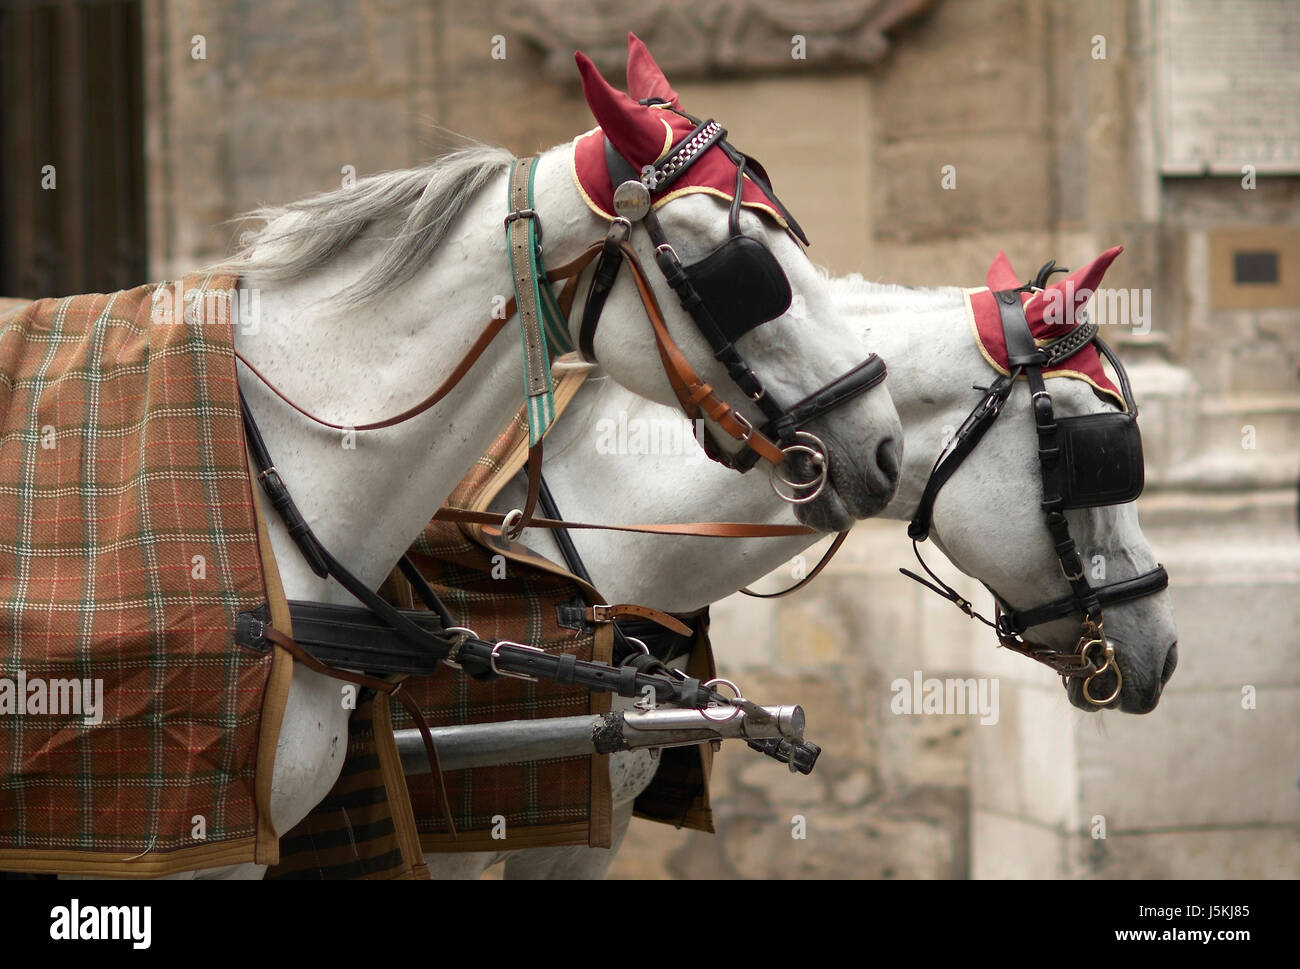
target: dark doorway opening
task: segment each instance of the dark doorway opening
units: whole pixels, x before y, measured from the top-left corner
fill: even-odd
[[[0,221],[0,296],[37,297],[111,291],[143,283],[147,272],[141,3],[137,0],[20,0],[0,6],[0,190],[4,213]]]

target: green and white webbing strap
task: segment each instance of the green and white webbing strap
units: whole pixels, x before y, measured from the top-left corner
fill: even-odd
[[[520,323],[530,448],[539,442],[556,417],[550,369],[552,355],[547,339],[561,353],[572,350],[567,327],[540,262],[541,229],[533,204],[533,182],[537,159],[533,157],[512,164],[509,182],[509,214],[506,220],[507,237],[516,305]]]

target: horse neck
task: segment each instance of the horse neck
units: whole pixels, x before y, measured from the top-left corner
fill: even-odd
[[[900,417],[904,434],[903,461],[898,490],[880,517],[905,521],[912,519],[927,479],[945,440],[964,420],[979,398],[972,384],[987,385],[994,376],[972,336],[963,291],[955,287],[913,288],[867,282],[856,274],[832,280],[833,298],[838,311],[860,322],[862,345],[879,354],[889,365],[887,385]]]
[[[432,257],[408,283],[355,309],[339,309],[330,298],[364,274],[380,256],[381,239],[364,236],[319,271],[288,283],[262,282],[255,276],[240,283],[260,297],[258,322],[237,335],[238,348],[270,381],[314,415],[339,424],[354,425],[386,418],[425,398],[451,374],[492,317],[513,293],[502,224],[508,202],[504,171],[475,196]],[[369,587],[376,587],[464,475],[523,404],[518,325],[510,321],[470,371],[441,402],[415,418],[385,430],[349,433],[321,427],[291,410],[242,367],[239,381],[282,477],[320,540]],[[537,172],[538,208],[548,223],[547,245],[566,259],[594,234],[563,231],[592,221],[570,183],[567,168],[570,149],[562,147],[544,155]],[[312,574],[276,516],[267,523],[289,597],[350,601],[343,589]]]
[[[566,518],[604,523],[636,521],[724,520],[792,524],[790,507],[773,496],[762,467],[742,477],[703,458],[689,461],[682,455],[631,453],[618,447],[599,447],[601,441],[635,440],[636,422],[658,421],[661,427],[681,418],[677,411],[639,399],[611,379],[591,376],[549,437],[545,476]],[[889,362],[889,389],[901,416],[905,438],[903,475],[898,497],[884,511],[883,518],[910,519],[941,443],[944,425],[958,426],[973,402],[972,380],[987,380],[989,372],[971,338],[960,289],[915,290],[869,284],[850,276],[832,283],[836,310],[861,322],[864,352],[875,351]],[[626,533],[575,530],[570,534],[600,590],[611,601],[634,601],[672,611],[687,612],[723,597],[775,569],[816,542],[818,537],[733,539],[675,539]],[[530,530],[523,541],[556,562],[564,561],[557,542],[544,530]],[[499,510],[518,506],[523,496],[522,484],[515,480],[492,505]]]

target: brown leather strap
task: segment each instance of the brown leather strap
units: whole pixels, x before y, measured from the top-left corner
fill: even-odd
[[[702,522],[614,525],[539,518],[529,520],[529,528],[608,530],[651,534],[722,538],[790,537],[818,534],[817,530],[806,526],[731,522]],[[444,506],[434,516],[435,520],[499,527],[506,516],[495,512],[474,511]]]
[[[785,454],[778,446],[752,427],[749,421],[718,397],[711,386],[700,378],[669,333],[663,314],[634,249],[624,240],[618,243],[630,267],[644,307],[652,325],[662,365],[682,409],[690,419],[695,420],[703,413],[734,439],[743,443],[773,465],[779,465],[785,460]]]
[[[1075,651],[1060,649],[1038,641],[1028,639],[1002,631],[998,624],[1002,615],[1001,607],[995,603],[995,618],[994,629],[1001,646],[1048,666],[1063,677],[1082,676],[1096,673],[1097,669],[1088,656]]]
[[[403,690],[401,681],[396,683],[362,674],[326,666],[310,654],[292,639],[273,627],[268,627],[264,633],[265,638],[284,648],[295,659],[316,672],[329,677],[346,681],[382,692],[399,701],[410,715],[420,734],[437,786],[445,821],[453,839],[457,839],[457,832],[452,814],[437,750],[427,723],[417,705]]]
[[[665,612],[650,607],[627,603],[618,604],[596,604],[586,609],[586,618],[588,622],[604,622],[627,618],[645,619],[656,623],[682,636],[691,636],[694,632],[679,619]]]
[[[739,590],[742,594],[757,598],[767,599],[783,597],[797,591],[813,581],[822,571],[844,543],[850,532],[846,530],[839,533],[813,570],[801,580],[787,589],[772,593],[757,593],[747,587]]]
[[[525,528],[530,527],[531,521],[539,500],[542,478],[543,446],[544,440],[539,440],[536,444],[529,448],[527,463],[527,495],[520,522],[514,527],[514,536],[506,536],[512,540],[522,534]]]

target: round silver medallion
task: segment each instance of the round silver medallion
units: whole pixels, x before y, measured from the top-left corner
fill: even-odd
[[[626,180],[615,189],[613,197],[613,204],[616,215],[632,222],[641,221],[650,210],[651,202],[649,191],[639,180]]]

